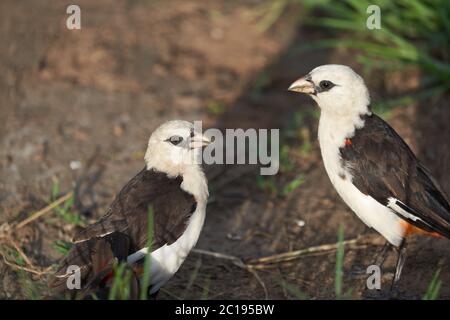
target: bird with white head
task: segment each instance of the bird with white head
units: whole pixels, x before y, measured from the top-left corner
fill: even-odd
[[[450,206],[446,196],[439,185],[399,135],[384,121],[371,112],[369,92],[362,78],[349,67],[342,65],[324,65],[313,69],[310,73],[291,84],[288,90],[307,94],[316,101],[321,111],[318,131],[320,147],[325,168],[334,187],[344,201],[369,227],[373,228],[383,235],[391,245],[400,249],[393,285],[399,280],[404,261],[405,238],[413,233],[450,238]]]
[[[75,265],[79,267],[82,286],[79,291],[83,297],[91,293],[103,292],[110,285],[114,270],[114,260],[125,261],[138,280],[143,274],[143,264],[149,250],[151,258],[149,292],[151,296],[174,275],[198,240],[204,222],[208,195],[207,181],[200,165],[201,148],[211,142],[200,132],[195,131],[193,124],[187,121],[176,120],[167,122],[156,129],[150,137],[145,157],[146,166],[122,188],[104,215],[100,220],[81,231],[74,239],[74,245],[60,266],[50,283],[50,287],[55,287],[62,291],[67,291],[66,283],[71,275],[68,268]],[[151,250],[147,246],[148,237],[147,228],[150,211],[153,216],[153,228]]]

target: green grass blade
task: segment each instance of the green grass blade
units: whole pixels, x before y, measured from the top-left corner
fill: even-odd
[[[343,225],[339,225],[338,238],[338,246],[336,256],[336,262],[335,285],[335,294],[337,299],[341,299],[343,296],[343,275],[344,253],[344,229]]]
[[[302,175],[296,177],[284,186],[282,192],[282,196],[284,197],[286,196],[295,190],[302,184],[304,183],[305,179]]]
[[[208,300],[209,292],[210,288],[211,280],[209,276],[208,275],[204,285],[203,290],[201,295],[200,300]]]
[[[52,187],[51,196],[51,201],[55,201],[57,198],[59,194],[59,184],[58,180],[54,180]]]
[[[154,231],[154,221],[153,208],[150,206],[148,210],[148,216],[147,239],[147,252],[144,263],[144,272],[142,281],[142,285],[140,289],[140,300],[147,300],[147,292],[149,285],[150,281],[151,261],[151,255],[152,249],[151,249],[153,241]]]
[[[439,278],[441,269],[438,269],[434,274],[432,279],[428,287],[426,294],[424,295],[423,300],[434,300],[438,299],[439,294],[441,286],[442,286],[442,282]]]
[[[124,271],[125,265],[124,263],[119,263],[114,265],[114,277],[112,283],[111,288],[108,295],[108,300],[116,300],[118,297],[118,293],[122,284],[121,285],[123,272]]]

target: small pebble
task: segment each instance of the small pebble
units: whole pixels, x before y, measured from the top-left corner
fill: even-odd
[[[242,236],[237,234],[229,233],[227,234],[227,238],[234,241],[238,241],[242,240]]]
[[[298,219],[296,220],[295,221],[296,225],[300,227],[304,227],[305,225],[306,224],[304,220]]]
[[[70,167],[72,170],[76,170],[81,168],[81,162],[77,160],[74,160],[70,162]]]

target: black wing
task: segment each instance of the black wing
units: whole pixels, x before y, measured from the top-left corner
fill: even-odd
[[[420,163],[405,142],[389,125],[375,114],[363,116],[364,127],[356,130],[350,142],[340,149],[343,164],[352,172],[353,178],[352,183],[363,193],[369,195],[384,205],[388,206],[390,198],[396,199],[396,205],[407,213],[397,210],[396,214],[413,225],[426,231],[438,233],[450,239],[450,207],[444,193],[425,167]]]
[[[100,258],[104,252],[98,250],[99,244],[109,246],[111,250],[110,256],[120,261],[125,260],[127,256],[146,246],[149,208],[152,208],[154,225],[152,251],[166,244],[172,244],[182,235],[186,228],[189,218],[196,208],[196,201],[193,196],[181,189],[182,177],[170,178],[164,173],[144,169],[126,184],[117,196],[104,216],[96,223],[89,226],[78,234],[74,239],[75,245],[63,261],[50,284],[53,287],[60,286],[69,275],[65,275],[68,265],[78,265],[81,270],[82,283],[91,283],[94,278],[99,276],[93,269],[99,269],[97,260],[101,260],[103,265],[108,266],[112,261],[106,257]]]
[[[154,250],[166,244],[170,244],[176,241],[184,231],[189,218],[196,208],[196,200],[192,195],[181,189],[182,177],[170,178],[164,173],[144,169],[128,182],[119,193],[102,219],[79,233],[73,240],[79,242],[95,237],[103,236],[111,232],[122,231],[131,237],[132,247],[138,250],[146,245],[149,208],[153,209],[154,229],[154,242],[152,248]]]

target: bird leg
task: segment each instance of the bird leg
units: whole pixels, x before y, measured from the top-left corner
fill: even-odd
[[[147,300],[156,300],[159,293],[159,290],[154,293],[151,294],[150,292],[151,290],[151,286],[149,286],[147,292]]]
[[[389,252],[393,247],[388,241],[386,241],[381,250],[380,249],[376,255],[375,261],[371,264],[377,266],[381,269],[386,259]],[[370,290],[366,284],[364,291],[369,290]],[[371,292],[370,296],[374,295]]]
[[[397,249],[398,251],[398,255],[394,277],[391,286],[391,292],[397,288],[397,284],[400,278],[405,261],[406,257],[406,247],[405,240],[403,240],[403,241]]]
[[[387,257],[388,252],[392,249],[393,246],[387,241],[386,242],[381,250],[378,254],[375,261],[375,265],[379,266],[381,268],[383,265]]]

